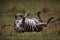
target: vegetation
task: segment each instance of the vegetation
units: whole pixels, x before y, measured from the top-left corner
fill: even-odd
[[[25,13],[24,13],[24,10],[25,10],[25,12],[30,12],[31,14],[30,14],[31,16],[28,17],[28,18],[36,17],[37,18],[36,14],[38,11],[41,11],[43,13],[41,14],[42,20],[44,20],[44,22],[47,22],[48,18],[49,18],[52,16],[56,19],[60,18],[60,0],[0,0],[0,40],[60,40],[59,36],[60,37],[60,22],[58,23],[59,25],[55,25],[53,22],[52,24],[49,24],[52,25],[51,27],[53,28],[50,29],[50,28],[48,29],[49,26],[47,27],[43,30],[41,32],[24,32],[24,33],[22,33],[20,32],[20,33],[18,33],[14,31],[14,25],[13,24],[15,19],[14,17],[14,14],[16,14],[16,13],[20,13],[20,12],[23,13],[23,16]],[[43,9],[46,8],[47,12],[43,12]],[[55,26],[58,28],[54,29],[55,28]],[[52,30],[52,32],[50,32],[50,30]],[[53,31],[53,29],[56,31]],[[56,29],[58,29],[57,31]],[[57,23],[56,23],[57,24]],[[53,24],[53,25],[52,25]],[[49,30],[49,31],[48,30]]]

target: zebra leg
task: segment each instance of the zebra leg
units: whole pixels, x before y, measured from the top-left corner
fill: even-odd
[[[38,31],[37,27],[33,27],[33,28],[35,31],[36,33]]]
[[[27,26],[27,31],[30,32],[32,31],[32,26],[30,25]]]
[[[24,32],[28,31],[27,30],[27,25],[25,23],[24,28]]]
[[[28,24],[27,28],[28,33],[29,32],[30,26]]]
[[[33,31],[32,30],[32,26],[30,24],[29,28],[29,32]]]
[[[27,25],[25,27],[25,32],[29,32],[29,27],[31,26]]]
[[[42,25],[38,25],[36,26],[38,30],[37,32],[39,32],[43,30],[43,26]]]

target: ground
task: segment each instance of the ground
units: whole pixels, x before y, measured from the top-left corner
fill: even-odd
[[[11,0],[7,1],[9,0],[3,1],[5,0],[0,0],[0,40],[60,40],[59,36],[60,38],[60,1],[58,0],[31,0],[33,1],[29,0]],[[13,24],[15,19],[14,15],[17,13],[21,13],[19,12],[23,13],[23,16],[25,14],[24,11],[26,12],[30,12],[31,14],[30,13],[29,17],[26,18],[30,18],[35,17],[37,18],[36,13],[39,11],[43,12],[41,13],[41,17],[44,22],[47,22],[48,18],[52,17],[50,16],[54,17],[55,21],[54,19],[54,22],[50,22],[47,27],[43,27],[45,28],[40,32],[28,32],[20,33],[22,32],[19,33],[15,32],[14,29],[14,25]],[[30,16],[30,15],[31,15],[32,16]],[[58,21],[58,19],[59,19],[59,20]]]

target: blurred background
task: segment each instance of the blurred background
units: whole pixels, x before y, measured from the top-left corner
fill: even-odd
[[[0,0],[0,40],[60,40],[60,37],[59,39],[60,35],[60,0]],[[48,18],[52,17],[51,16],[55,18],[56,20],[54,22],[50,22],[48,26],[44,28],[41,32],[30,32],[18,33],[14,31],[14,27],[13,22],[14,24],[15,19],[14,15],[18,13],[22,13],[23,15],[28,12],[30,13],[30,16],[26,18],[31,18],[36,17],[37,19],[37,15],[36,15],[38,11],[41,11],[41,17],[44,22],[47,22]]]

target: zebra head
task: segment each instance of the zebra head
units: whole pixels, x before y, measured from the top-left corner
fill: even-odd
[[[25,16],[24,16],[20,14],[16,14],[15,17],[14,28],[17,32],[21,32],[19,31],[23,32],[24,30],[24,26],[23,26],[25,22],[25,17],[30,14],[26,13]],[[18,16],[22,17],[22,19],[20,19],[19,21]]]
[[[24,30],[25,29],[21,26],[22,22],[22,19],[19,20],[18,17],[18,15],[15,15],[15,19],[14,26],[15,31],[20,32],[20,31],[23,32]],[[22,15],[19,16],[24,17]]]

